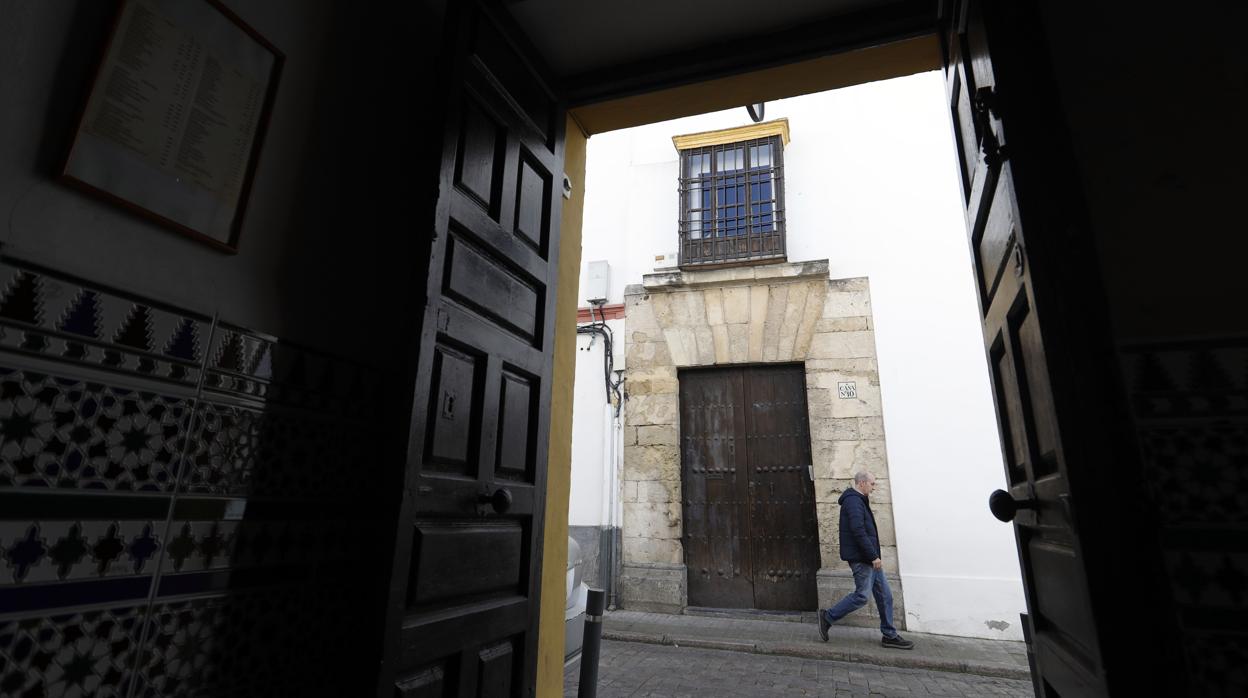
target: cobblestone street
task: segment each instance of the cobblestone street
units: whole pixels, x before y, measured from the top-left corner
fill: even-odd
[[[605,698],[632,696],[733,696],[757,698],[803,696],[1033,696],[1030,682],[957,673],[881,667],[835,661],[614,641],[603,641],[598,696]],[[578,660],[565,669],[565,698],[576,696],[580,665]]]

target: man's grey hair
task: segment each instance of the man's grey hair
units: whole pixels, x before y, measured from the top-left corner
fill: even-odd
[[[858,471],[854,476],[854,481],[855,485],[868,482],[874,478],[869,472],[865,471]]]

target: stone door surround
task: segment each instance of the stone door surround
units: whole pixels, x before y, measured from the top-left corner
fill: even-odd
[[[625,295],[626,405],[624,433],[623,502],[623,564],[620,581],[620,604],[629,609],[680,612],[687,604],[686,568],[682,537],[680,477],[678,369],[690,367],[758,363],[802,362],[805,366],[821,563],[818,580],[820,606],[828,606],[853,587],[848,565],[839,559],[837,498],[851,484],[854,471],[866,468],[878,478],[872,505],[880,531],[885,567],[894,590],[897,623],[905,622],[903,595],[899,579],[869,289],[867,278],[830,279],[827,259],[814,261],[694,271],[667,271],[644,276],[642,284],[628,286]],[[864,612],[846,619],[873,626],[874,605]]]

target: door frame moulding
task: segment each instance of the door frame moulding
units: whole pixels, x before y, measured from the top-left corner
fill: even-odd
[[[1032,237],[1065,235],[1091,253],[1080,258],[1074,268],[1054,264],[1048,285],[1069,284],[1071,288],[1038,293],[1037,303],[1059,306],[1068,298],[1083,301],[1061,308],[1069,314],[1061,322],[1071,333],[1092,329],[1089,345],[1051,366],[1057,380],[1088,378],[1089,393],[1069,395],[1076,402],[1062,402],[1061,409],[1090,424],[1107,425],[1112,439],[1072,439],[1086,462],[1121,462],[1138,470],[1138,460],[1120,386],[1116,382],[1118,365],[1104,328],[1108,316],[1094,250],[1088,250],[1085,233],[1092,225],[1076,181],[1064,167],[1081,163],[1064,128],[1070,121],[1061,106],[1043,26],[1035,2],[1019,7],[993,4],[998,12],[1026,27],[1017,45],[998,46],[994,56],[1025,80],[1015,86],[1017,104],[1037,109],[1018,109],[1035,129],[1032,140],[1016,139],[1010,160],[1021,165],[1019,207],[1022,218],[1032,219]],[[677,55],[664,58],[670,66],[637,63],[581,75],[565,81],[572,97],[570,116],[589,135],[702,113],[944,68],[944,36],[954,4],[942,1],[937,12],[928,12],[914,33],[882,32],[878,42],[781,59],[775,54],[743,54],[734,59],[723,51],[691,66],[682,64]],[[1124,559],[1139,562],[1149,550],[1128,545],[1129,553],[1119,550],[1097,562],[1097,601],[1105,604],[1107,617],[1130,629],[1142,627],[1137,608],[1110,593],[1123,574],[1110,568],[1119,552]],[[1147,672],[1134,678],[1129,669],[1142,655],[1154,662],[1167,657],[1163,649],[1182,650],[1173,639],[1144,650],[1115,650],[1107,660],[1127,668],[1114,679],[1119,691],[1151,680]],[[914,48],[924,61],[892,63],[892,70],[871,71],[872,63],[889,61],[881,51],[902,46]],[[1110,491],[1104,474],[1086,468],[1071,480],[1088,491]],[[1109,525],[1096,536],[1103,549],[1112,550],[1109,539],[1120,531]],[[1043,212],[1048,195],[1059,195],[1061,216]],[[1138,502],[1117,504],[1125,513],[1138,514]],[[1036,254],[1029,261],[1043,267],[1048,260]],[[798,68],[815,65],[826,62],[804,75]],[[1010,101],[1008,84],[1002,93],[1003,103]],[[655,565],[656,571],[669,572],[667,565]],[[860,20],[849,15],[846,24]]]
[[[772,101],[942,69],[942,54],[939,19],[930,2],[905,1],[884,12],[853,13],[842,18],[775,35],[754,51],[742,51],[739,42],[732,49],[685,57],[674,56],[564,78],[559,88],[568,103],[568,134],[576,132],[587,140],[593,135],[763,101]],[[567,263],[579,259],[585,189],[586,148],[582,147],[565,150],[564,172],[574,179],[572,206],[565,206],[561,224],[561,267],[557,306],[575,305],[577,268]],[[551,456],[548,466],[547,495],[566,493],[570,481],[571,381],[562,400],[557,385],[551,408]],[[541,606],[544,612],[555,607],[564,594],[563,579],[546,567],[566,555],[567,518],[547,503]],[[563,635],[554,613],[545,612],[539,637],[538,693],[558,692],[563,677],[556,660],[562,656]],[[684,564],[671,566],[654,565],[650,572],[679,587],[684,587]],[[900,578],[892,579],[900,611]],[[566,341],[567,330],[556,331],[556,345]],[[560,448],[554,436],[566,433],[568,443]],[[569,327],[560,316],[559,328]],[[556,372],[563,363],[556,356]]]

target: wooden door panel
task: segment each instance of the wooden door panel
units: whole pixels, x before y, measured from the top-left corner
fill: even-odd
[[[553,175],[543,167],[527,148],[522,148],[520,153],[517,180],[514,223],[513,227],[523,240],[531,244],[538,253],[544,256],[548,247],[546,232],[549,226],[550,209],[549,205],[553,184]]]
[[[455,186],[472,198],[482,207],[496,216],[501,199],[501,176],[506,148],[506,128],[473,96],[466,96],[461,111],[460,138],[455,165],[454,180]]]
[[[1037,319],[1025,297],[1019,300],[1012,309],[1009,320],[1016,357],[1016,369],[1023,380],[1020,386],[1024,391],[1023,405],[1027,416],[1028,432],[1032,440],[1032,475],[1037,481],[1057,473],[1060,446],[1053,400],[1040,332]]]
[[[1033,640],[1037,648],[1038,666],[1053,695],[1078,695],[1077,686],[1100,685],[1097,633],[1092,617],[1083,556],[1071,512],[1069,492],[1063,468],[1060,440],[1040,324],[1028,280],[1028,265],[1009,262],[995,276],[985,304],[984,332],[991,364],[1009,492],[1018,501],[1035,501],[1035,508],[1021,510],[1014,518]],[[1021,236],[1012,216],[994,215],[993,209],[1013,206],[1008,176],[1001,176],[994,199],[987,203],[985,237],[993,233],[1021,246]],[[1009,234],[993,231],[993,226],[1008,226]],[[982,274],[985,267],[977,260]]]
[[[989,348],[990,366],[992,374],[1000,435],[1003,445],[1003,457],[1007,470],[1007,479],[1011,486],[1027,482],[1027,470],[1030,462],[1025,435],[1026,429],[1023,423],[1023,414],[1012,353],[1004,337],[999,334]]]
[[[1036,536],[1029,538],[1026,545],[1027,567],[1032,573],[1028,580],[1035,588],[1037,603],[1034,622],[1050,631],[1066,643],[1074,645],[1081,656],[1094,657],[1096,653],[1096,632],[1086,591],[1076,582],[1082,575],[1082,563],[1072,545]]]
[[[1086,586],[1083,582],[1084,566],[1074,545],[1034,535],[1026,528],[1020,527],[1024,581],[1034,602],[1029,605],[1029,623],[1033,626],[1034,650],[1046,697],[1104,695],[1104,687],[1100,675],[1100,661],[1097,649],[1097,633]]]
[[[522,644],[518,647],[514,639],[510,639],[487,646],[477,652],[478,668],[478,677],[476,695],[482,698],[503,698],[513,695],[512,684],[518,680],[519,659],[523,648]]]
[[[533,278],[504,261],[481,240],[473,240],[468,228],[456,220],[446,244],[446,267],[443,277],[444,295],[469,309],[480,317],[486,319],[531,345],[540,344],[540,326],[544,293],[543,282]]]
[[[811,610],[817,605],[816,581],[818,554],[813,485],[809,478],[810,454],[803,368],[792,366],[710,369],[682,372],[680,382],[681,444],[686,559],[690,605],[785,610]]]
[[[809,473],[811,459],[803,366],[786,366],[746,368],[746,444],[750,481],[750,541],[754,563],[754,608],[776,610],[814,610],[817,606],[816,574],[818,569],[818,549],[813,486]]]
[[[499,389],[497,455],[495,477],[532,484],[534,480],[537,455],[535,451],[535,425],[540,407],[538,402],[541,388],[540,381],[534,376],[527,375],[513,367],[503,367]]]
[[[1010,177],[1009,169],[1007,164],[1001,177],[991,177],[996,183],[991,193],[990,206],[986,215],[976,217],[983,223],[972,235],[975,258],[979,273],[981,302],[985,308],[990,307],[1000,281],[1011,265],[1016,239],[1012,204],[1008,196]],[[981,167],[979,171],[983,172],[992,168]]]
[[[991,373],[1009,493],[1022,506],[1013,518],[1038,670],[1038,688],[1049,695],[1085,695],[1105,692],[1098,631],[1087,581],[1087,563],[1075,515],[1067,474],[1066,452],[1058,418],[1053,378],[1048,362],[1054,348],[1046,340],[1046,328],[1057,326],[1038,311],[1026,229],[1016,204],[1014,180],[992,54],[991,30],[978,1],[959,2],[947,19],[946,76],[953,126],[967,200],[966,217],[983,315],[983,334]],[[976,148],[966,147],[973,137]],[[1064,386],[1072,394],[1077,386]]]
[[[469,43],[472,62],[484,68],[482,75],[497,86],[497,91],[510,102],[517,117],[512,128],[524,137],[535,136],[544,150],[555,152],[561,126],[562,109],[540,80],[534,80],[534,66],[529,56],[516,49],[505,31],[497,22],[473,22],[469,28]]]
[[[750,608],[753,604],[753,571],[750,558],[745,523],[741,516],[742,504],[735,493],[721,494],[714,491],[721,488],[712,485],[707,494],[712,501],[705,510],[708,558],[695,569],[700,583],[697,596],[691,596],[690,605],[741,608]]]
[[[995,79],[984,20],[981,0],[968,0],[961,4],[962,23],[960,42],[964,49],[964,69],[971,79],[974,92],[995,86]],[[982,140],[985,135],[985,124],[981,122],[977,126],[977,132]]]
[[[413,608],[453,600],[460,600],[482,595],[508,592],[519,595],[526,585],[522,554],[526,536],[523,527],[516,521],[490,521],[468,520],[454,522],[431,520],[414,522],[416,531],[412,556],[414,567],[419,571],[409,582],[408,605]]]
[[[529,601],[520,596],[508,596],[501,598],[490,598],[459,605],[442,605],[442,611],[408,615],[397,634],[400,639],[394,648],[395,660],[406,667],[420,667],[430,662],[454,655],[459,656],[464,652],[474,653],[490,641],[523,633],[527,630]]]
[[[400,680],[396,683],[395,698],[444,698],[455,694],[449,692],[450,687],[458,684],[457,678],[456,665],[449,661],[443,660],[424,667],[412,673],[409,677]]]
[[[975,155],[974,150],[976,146],[972,136],[972,129],[970,121],[970,97],[965,88],[964,79],[960,71],[955,71],[950,78],[950,83],[947,87],[950,97],[951,108],[955,114],[954,135],[956,148],[960,155],[959,162],[962,189],[964,200],[970,199],[970,181],[969,172],[965,169],[967,161],[973,161]]]
[[[555,173],[562,172],[562,161],[549,146],[547,132],[538,130],[522,117],[514,100],[500,90],[500,83],[480,61],[472,61],[462,87],[464,108],[480,114],[479,154],[473,159],[456,149],[453,185],[458,196],[451,200],[451,217],[473,234],[486,237],[488,244],[502,252],[502,260],[535,277],[542,278],[551,249],[551,226],[562,199],[555,185]]]
[[[542,71],[511,44],[495,16],[475,3],[455,3],[447,28],[454,46],[432,247],[415,368],[415,383],[404,497],[397,535],[380,695],[531,696],[535,679],[541,532],[549,417],[554,288],[557,271],[558,216],[561,200],[552,175],[562,170],[561,108],[540,76]],[[533,111],[539,110],[544,126],[534,125]]]
[[[468,477],[475,476],[477,454],[473,451],[479,443],[481,396],[486,365],[485,357],[440,342],[434,349],[432,389],[429,394],[430,402],[427,410],[429,421],[425,460],[427,470]]]
[[[1039,682],[1046,698],[1062,698],[1066,696],[1092,696],[1105,695],[1105,686],[1094,676],[1096,668],[1080,660],[1077,654],[1066,649],[1060,643],[1046,643],[1035,647],[1037,665],[1044,667],[1039,678]]]
[[[1035,498],[1041,503],[1036,509],[1020,511],[1015,523],[1043,527],[1047,536],[1057,536],[1069,542],[1073,537],[1068,488],[1060,470],[1060,443],[1049,379],[1035,314],[1031,312],[1030,296],[1021,274],[1012,272],[1002,280],[994,303],[985,319],[985,327],[995,328],[996,334],[988,347],[995,386],[1004,459],[1012,494],[1020,500]]]
[[[752,565],[749,557],[746,502],[747,472],[738,459],[737,434],[742,415],[743,399],[740,373],[728,370],[702,370],[682,373],[680,377],[680,415],[684,541],[686,554],[689,605],[731,608],[749,608],[753,606]]]
[[[964,53],[961,40],[956,35],[948,47],[951,57],[951,66],[946,83],[951,112],[954,116],[954,134],[964,199],[964,203],[970,199],[972,188],[971,166],[977,158],[979,145],[978,138],[975,132],[972,107],[973,83],[969,82],[961,58]]]
[[[478,647],[469,649],[446,656],[413,672],[395,682],[394,697],[399,698],[506,698],[516,695],[524,676],[523,652],[525,645],[522,634]]]

